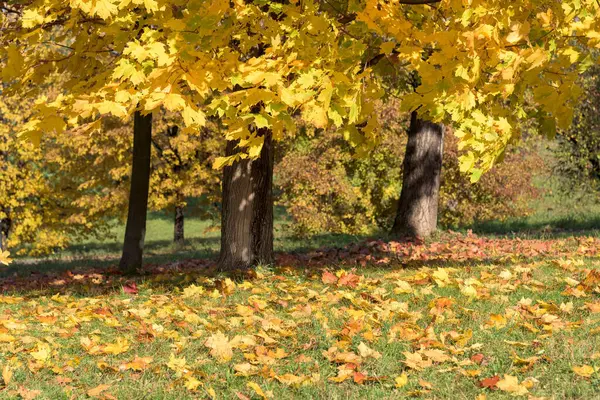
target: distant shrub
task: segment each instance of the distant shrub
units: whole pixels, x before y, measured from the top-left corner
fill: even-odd
[[[393,221],[401,188],[402,164],[405,150],[407,117],[398,115],[393,103],[379,108],[384,127],[380,142],[366,158],[356,158],[351,155],[352,150],[340,133],[333,131],[318,131],[304,130],[292,146],[282,149],[283,155],[275,168],[275,181],[279,194],[279,204],[285,206],[293,221],[290,227],[298,235],[310,235],[322,232],[359,234],[367,234],[380,229],[388,229]],[[510,152],[504,161],[482,177],[478,184],[471,184],[468,177],[459,172],[457,139],[448,131],[445,142],[439,221],[442,226],[453,227],[468,225],[476,221],[498,219],[527,214],[527,200],[537,196],[538,191],[533,184],[534,173],[544,166],[541,158],[524,147]]]

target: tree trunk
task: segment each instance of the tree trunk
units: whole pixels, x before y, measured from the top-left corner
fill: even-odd
[[[273,171],[273,148],[271,131],[265,129],[258,130],[264,137],[264,144],[259,158],[255,160],[237,160],[233,165],[225,167],[223,172],[222,197],[221,248],[219,262],[219,267],[224,270],[249,268],[261,264],[270,264],[273,260],[273,198],[272,193]],[[229,141],[226,148],[226,156],[235,154],[236,143]]]
[[[10,218],[3,218],[5,219],[0,219],[0,251],[4,251],[8,250],[8,239],[10,232],[12,221]]]
[[[411,115],[404,165],[402,188],[396,216],[391,233],[397,237],[417,237],[424,238],[436,231],[437,223],[438,205],[443,149],[444,125],[418,119],[416,110]]]
[[[176,206],[175,210],[174,229],[174,241],[176,245],[180,246],[184,245],[184,206]]]
[[[137,110],[134,116],[134,133],[132,170],[127,222],[122,255],[119,266],[123,272],[129,274],[134,273],[142,267],[142,260],[145,235],[149,188],[151,152],[152,120],[152,113],[144,116]]]

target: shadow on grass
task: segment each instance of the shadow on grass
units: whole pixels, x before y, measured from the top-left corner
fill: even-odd
[[[532,222],[525,219],[521,220],[505,221],[493,221],[478,223],[471,227],[472,232],[479,235],[497,236],[513,238],[549,239],[556,238],[563,238],[573,236],[600,236],[600,216],[586,217],[566,217],[549,221]]]
[[[42,274],[48,274],[87,269],[109,269],[118,265],[122,245],[119,241],[108,243],[89,243],[72,245],[57,257],[52,256],[38,259],[17,259],[8,267],[0,270],[0,279],[13,276],[27,276],[33,273]],[[144,265],[158,265],[189,260],[216,260],[219,251],[220,237],[186,239],[186,244],[182,247],[174,245],[172,241],[164,240],[147,241],[145,248]],[[324,234],[306,238],[291,236],[280,236],[275,239],[275,248],[279,252],[302,254],[321,248],[342,247],[365,240],[367,236],[359,236],[339,234]],[[66,252],[67,256],[60,256]]]

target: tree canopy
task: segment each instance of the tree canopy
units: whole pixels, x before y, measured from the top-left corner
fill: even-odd
[[[51,71],[69,75],[64,91],[54,99],[37,101],[36,116],[23,126],[23,133],[35,138],[46,130],[62,131],[85,122],[89,129],[99,129],[98,118],[109,115],[127,119],[136,108],[148,113],[163,108],[181,114],[184,130],[197,130],[210,114],[221,118],[224,138],[240,141],[238,145],[248,151],[217,160],[217,166],[260,153],[263,139],[255,130],[270,127],[276,140],[295,134],[296,117],[317,127],[336,126],[362,155],[378,140],[378,122],[373,109],[375,100],[387,95],[400,95],[402,111],[417,110],[435,122],[452,122],[464,153],[461,159],[462,170],[471,172],[474,180],[501,158],[507,145],[519,137],[521,121],[536,117],[546,134],[552,137],[557,127],[566,128],[571,121],[576,98],[581,94],[576,77],[596,62],[591,49],[600,47],[600,7],[595,0],[529,1],[508,4],[501,0],[450,0],[432,1],[384,0],[222,1],[105,0],[87,1],[33,0],[2,6],[2,78],[12,89],[35,97],[38,83]]]

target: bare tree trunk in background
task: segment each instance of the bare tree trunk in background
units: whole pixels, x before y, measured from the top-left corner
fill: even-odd
[[[273,175],[273,150],[272,135],[269,129],[262,129],[258,131],[264,136],[264,143],[259,159],[253,160],[237,160],[233,165],[223,168],[222,197],[221,250],[220,249],[219,267],[224,270],[249,268],[261,264],[268,264],[273,262],[273,197],[272,193]],[[234,155],[237,142],[228,142],[225,155]]]
[[[174,243],[179,246],[183,246],[185,241],[184,236],[184,211],[185,207],[179,205],[175,207],[174,230]]]
[[[152,127],[152,113],[144,116],[137,110],[134,116],[134,132],[132,169],[127,222],[122,255],[119,266],[122,271],[127,274],[134,273],[142,267],[143,250],[144,244],[148,203],[150,172]]]
[[[0,251],[4,251],[8,250],[8,239],[10,232],[12,221],[10,218],[3,218],[5,219],[0,219]]]
[[[394,237],[417,237],[424,238],[432,234],[437,229],[437,221],[440,181],[442,164],[444,129],[443,125],[421,120],[415,110],[411,115],[410,127],[408,133],[408,139],[404,163],[402,188],[396,216],[391,232]]]

